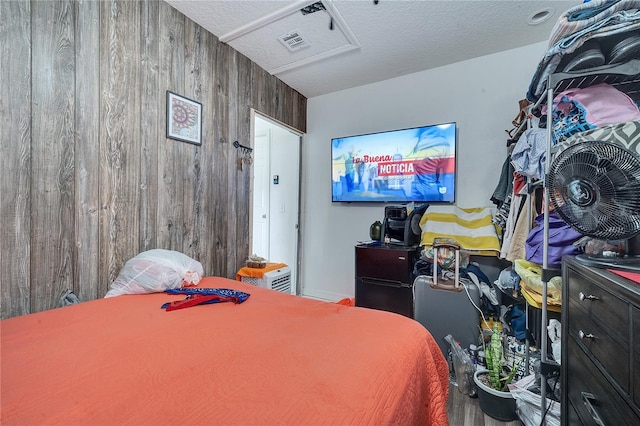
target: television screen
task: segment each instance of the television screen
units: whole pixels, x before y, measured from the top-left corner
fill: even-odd
[[[451,203],[455,202],[456,146],[456,122],[338,138],[333,138],[331,147],[332,165],[332,202],[387,202],[406,203],[410,202]]]

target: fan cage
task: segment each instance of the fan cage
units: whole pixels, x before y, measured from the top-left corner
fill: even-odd
[[[552,162],[547,179],[550,201],[560,217],[570,226],[581,234],[597,239],[608,240],[628,239],[640,234],[640,158],[622,146],[604,141],[586,141],[572,145],[560,152]]]

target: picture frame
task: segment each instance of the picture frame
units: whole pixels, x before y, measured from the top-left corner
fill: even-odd
[[[172,139],[181,141],[197,145],[201,145],[202,141],[202,104],[198,102],[167,90],[166,95],[166,137]]]

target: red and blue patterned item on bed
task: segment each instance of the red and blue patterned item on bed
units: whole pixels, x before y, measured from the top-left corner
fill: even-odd
[[[222,288],[187,288],[183,287],[175,289],[169,289],[164,292],[171,294],[185,294],[188,296],[183,300],[168,302],[162,305],[161,308],[170,311],[198,305],[228,302],[232,302],[236,304],[242,303],[247,300],[250,294],[244,292]]]

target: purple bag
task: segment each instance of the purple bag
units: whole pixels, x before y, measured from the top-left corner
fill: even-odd
[[[563,255],[576,255],[581,252],[572,244],[583,236],[568,225],[559,217],[555,211],[549,211],[549,218],[548,249],[548,267],[555,268],[560,268]],[[529,261],[541,265],[543,265],[544,214],[539,214],[535,219],[536,224],[529,233],[525,246],[525,258]]]

